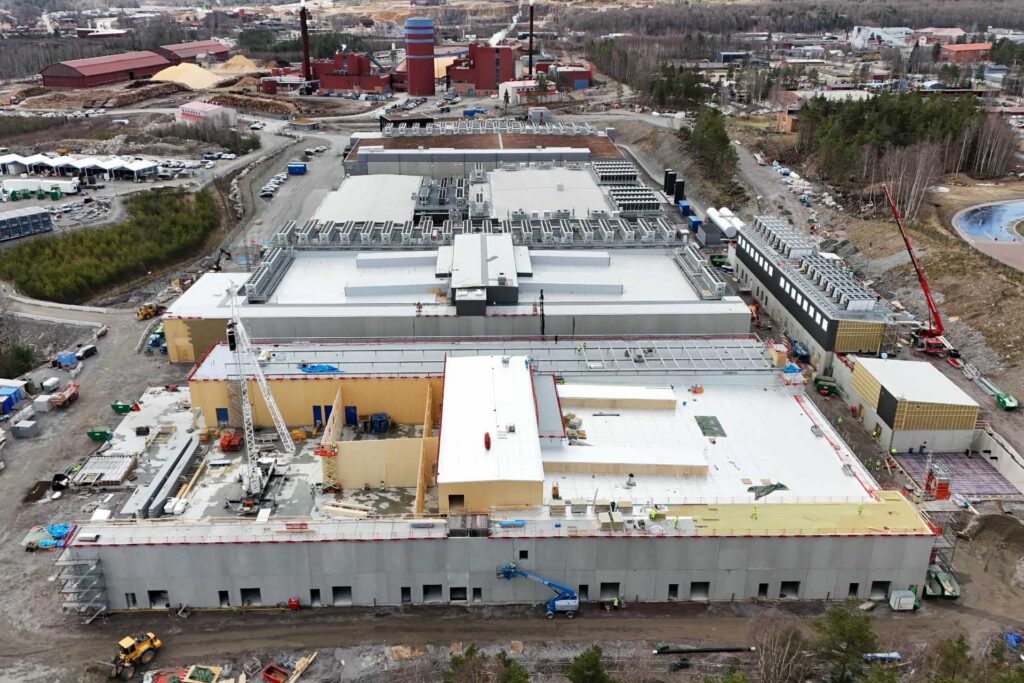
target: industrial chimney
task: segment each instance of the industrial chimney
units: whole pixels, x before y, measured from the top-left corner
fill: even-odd
[[[533,48],[534,30],[534,0],[529,0],[529,24],[528,47],[528,79],[533,79],[533,56],[534,52]]]
[[[302,75],[304,80],[308,82],[312,80],[312,74],[310,60],[308,25],[307,19],[308,15],[304,0],[302,0],[300,10],[300,28],[303,56]]]

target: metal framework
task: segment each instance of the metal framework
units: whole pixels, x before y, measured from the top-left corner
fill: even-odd
[[[99,558],[90,558],[72,557],[70,552],[65,548],[53,563],[57,568],[56,580],[60,583],[59,593],[62,597],[61,610],[66,614],[78,614],[86,625],[107,612],[108,606],[104,576]]]

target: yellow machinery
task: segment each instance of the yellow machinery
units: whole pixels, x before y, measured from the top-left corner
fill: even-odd
[[[162,314],[166,311],[166,307],[154,302],[149,302],[144,304],[137,309],[136,316],[137,320],[147,320]]]
[[[134,676],[137,665],[146,665],[154,659],[162,643],[152,632],[138,634],[126,636],[118,642],[118,650],[113,659],[110,678],[120,677],[125,680],[129,680]]]

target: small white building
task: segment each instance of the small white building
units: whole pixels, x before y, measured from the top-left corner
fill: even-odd
[[[556,84],[552,81],[548,81],[546,91],[541,93],[538,88],[538,81],[534,79],[525,79],[504,82],[499,85],[499,101],[505,102],[506,92],[508,96],[508,103],[513,106],[558,101],[561,95],[557,90]]]
[[[176,121],[183,123],[198,124],[209,124],[217,126],[234,126],[237,121],[237,113],[235,109],[203,101],[192,101],[179,106],[176,116]]]

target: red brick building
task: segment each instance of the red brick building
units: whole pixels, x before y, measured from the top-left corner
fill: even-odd
[[[449,81],[449,87],[464,95],[482,95],[497,94],[500,84],[514,79],[516,74],[516,55],[511,46],[491,46],[479,44],[470,44],[467,56],[457,58],[447,69],[446,74]]]
[[[227,61],[229,54],[229,50],[225,45],[213,40],[203,40],[184,43],[159,46],[153,50],[175,65],[185,62],[195,63],[200,55],[205,55],[217,61]]]
[[[93,87],[150,77],[165,68],[171,66],[171,62],[159,54],[149,51],[141,51],[60,62],[47,66],[40,72],[44,86],[55,88],[78,88]]]
[[[992,43],[976,43],[945,45],[941,46],[940,61],[962,64],[975,63],[987,60],[991,55]]]
[[[351,52],[336,53],[331,60],[318,60],[311,63],[313,79],[319,80],[321,92],[362,92],[385,93],[391,90],[391,75],[376,72],[369,55]]]

